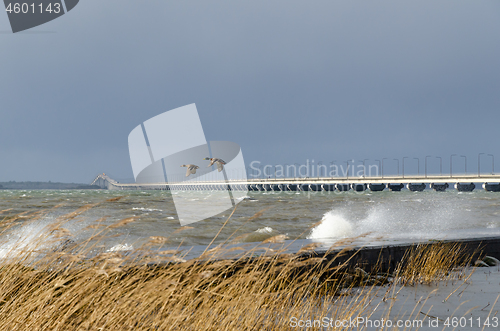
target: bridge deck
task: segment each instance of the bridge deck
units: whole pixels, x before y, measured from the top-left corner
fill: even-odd
[[[330,185],[333,184],[406,184],[435,183],[433,184],[447,183],[451,184],[458,183],[500,183],[500,174],[481,174],[481,176],[468,174],[458,174],[453,176],[447,175],[429,175],[427,176],[419,175],[372,177],[341,177],[287,178],[278,178],[235,180],[229,180],[227,183],[232,185],[249,185],[253,184],[270,185],[293,185],[316,184]],[[92,184],[100,186],[104,188],[113,189],[164,189],[170,187],[196,185],[218,185],[227,184],[224,182],[212,182],[196,181],[182,182],[160,183],[119,183],[104,174],[99,174]]]

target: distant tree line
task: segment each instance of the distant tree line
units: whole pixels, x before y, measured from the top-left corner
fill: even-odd
[[[75,183],[64,183],[42,182],[33,182],[29,181],[23,182],[10,181],[8,182],[0,182],[0,189],[60,189],[64,190],[85,189],[100,189],[100,187],[96,185],[81,184]]]

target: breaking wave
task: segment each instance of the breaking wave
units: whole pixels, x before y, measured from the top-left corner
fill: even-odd
[[[359,204],[335,208],[324,214],[320,223],[311,230],[308,239],[331,239],[362,236],[390,239],[439,239],[455,237],[470,237],[494,234],[490,229],[500,230],[500,220],[494,221],[490,218],[479,217],[467,203],[431,196],[425,196],[421,198],[395,201],[381,201],[364,208],[359,208]],[[487,233],[480,229],[488,229]]]

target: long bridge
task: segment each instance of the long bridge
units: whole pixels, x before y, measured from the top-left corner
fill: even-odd
[[[346,191],[353,190],[358,192],[367,190],[374,191],[388,190],[393,191],[400,191],[405,188],[411,191],[422,191],[427,188],[437,191],[444,191],[451,187],[462,192],[470,192],[476,189],[476,184],[480,184],[485,191],[500,192],[500,174],[476,174],[430,175],[382,176],[360,177],[323,177],[287,178],[245,179],[222,181],[200,181],[157,183],[119,183],[103,173],[97,176],[92,183],[104,189],[115,190],[220,190],[247,191]]]

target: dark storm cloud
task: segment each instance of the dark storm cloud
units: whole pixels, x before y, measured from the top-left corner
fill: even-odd
[[[496,1],[233,1],[108,1],[86,0],[65,16],[32,30],[56,33],[0,33],[1,166],[0,180],[48,180],[89,182],[96,174],[104,171],[120,178],[132,177],[127,145],[127,134],[141,122],[167,110],[193,102],[197,104],[207,139],[235,141],[242,146],[246,161],[259,160],[270,164],[304,162],[307,158],[319,161],[410,156],[465,154],[472,159],[480,152],[500,154],[496,138],[500,121],[500,19],[500,3]],[[8,20],[6,15],[0,19],[0,30],[9,31]]]

